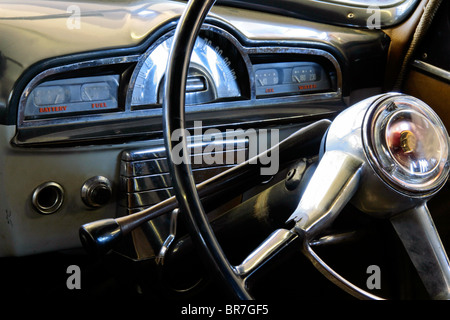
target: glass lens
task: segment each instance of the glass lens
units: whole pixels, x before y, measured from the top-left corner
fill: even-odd
[[[386,140],[389,151],[395,161],[404,169],[408,171],[412,174],[416,174],[427,173],[435,169],[441,160],[443,155],[441,146],[442,142],[432,123],[422,115],[412,110],[402,110],[392,115],[386,129]]]
[[[447,178],[449,169],[448,162],[449,143],[448,134],[442,122],[430,107],[421,101],[409,96],[400,95],[389,98],[370,110],[371,114],[369,116],[371,120],[366,128],[369,139],[367,143],[370,149],[369,156],[375,169],[385,181],[398,190],[405,191],[409,193],[426,193],[441,187]]]

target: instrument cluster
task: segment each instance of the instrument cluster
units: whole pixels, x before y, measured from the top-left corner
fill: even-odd
[[[161,131],[161,121],[165,75],[174,33],[173,29],[167,31],[149,44],[142,53],[79,61],[46,69],[34,76],[22,92],[19,104],[17,135],[14,140],[15,145],[61,143],[73,143],[97,141],[104,139],[131,138]],[[292,117],[292,106],[307,101],[340,100],[342,77],[338,63],[332,55],[322,50],[292,46],[285,47],[272,44],[256,46],[243,43],[226,30],[207,24],[201,31],[193,49],[190,66],[186,82],[186,112],[193,115],[201,113],[201,120],[209,119],[216,124],[224,124],[228,121],[235,123],[264,120],[275,115],[274,110],[280,110],[280,117]],[[295,110],[293,117],[299,115]],[[277,106],[270,110],[268,106]],[[282,115],[287,110],[290,114]]]

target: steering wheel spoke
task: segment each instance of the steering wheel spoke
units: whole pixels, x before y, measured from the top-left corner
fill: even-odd
[[[296,233],[286,229],[279,229],[275,231],[265,240],[239,265],[234,267],[235,270],[238,275],[245,279],[251,275],[260,267],[274,256],[298,237]]]
[[[421,279],[431,298],[436,299],[450,299],[450,271],[449,260],[426,204],[407,210],[391,218],[392,224],[408,253]]]

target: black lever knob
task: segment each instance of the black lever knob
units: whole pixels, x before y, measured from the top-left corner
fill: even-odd
[[[80,227],[79,232],[80,239],[85,249],[88,253],[96,255],[100,255],[108,253],[114,246],[122,237],[122,231],[120,226],[115,219],[109,218],[111,219],[104,219],[100,220],[90,223],[84,225]]]

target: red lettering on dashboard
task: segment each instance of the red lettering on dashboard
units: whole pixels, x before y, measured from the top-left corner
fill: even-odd
[[[299,85],[298,88],[300,90],[313,89],[317,88],[317,85],[315,84],[311,84],[307,85]]]
[[[39,113],[44,113],[59,112],[63,112],[67,110],[67,106],[56,106],[54,107],[45,107],[39,108]]]
[[[92,103],[92,108],[107,108],[107,104],[104,102],[100,103]]]

